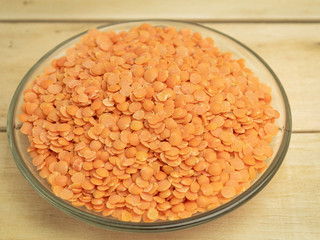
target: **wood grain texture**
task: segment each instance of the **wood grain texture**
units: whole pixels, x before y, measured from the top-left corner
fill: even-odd
[[[320,103],[319,93],[320,89],[320,83],[319,79],[320,73],[319,61],[320,51],[320,24],[204,24],[210,27],[215,28],[236,38],[254,50],[268,62],[280,79],[288,95],[290,101],[294,123],[293,128],[294,131],[320,131],[320,113],[319,109]],[[91,27],[100,25],[103,23],[66,23],[62,24],[54,23],[0,23],[0,45],[2,60],[0,67],[1,74],[0,79],[2,86],[0,90],[0,128],[6,127],[6,116],[8,107],[12,96],[18,84],[24,75],[39,58],[52,48],[62,41]]]
[[[288,1],[290,0],[281,1],[275,0],[263,1],[247,0],[243,1],[227,0],[222,1],[214,0],[192,0],[188,1],[182,0],[164,0],[160,1],[156,0],[94,0],[90,1],[82,0],[49,0],[45,1],[41,0],[13,0],[9,1],[2,1],[0,9],[0,20],[75,20],[79,21],[94,20],[102,20],[106,21],[115,20],[155,18],[168,19],[207,20],[217,21],[252,20],[275,20],[279,21],[316,20],[320,20],[320,1],[316,0],[307,0],[303,1],[297,0]]]
[[[52,239],[71,240],[94,239],[98,240],[109,239],[119,240],[123,239],[142,240],[147,239],[190,240],[196,239],[200,240],[215,239],[225,240],[240,239],[256,240],[263,239],[310,239],[320,239],[320,233],[320,208],[319,204],[320,200],[319,174],[320,168],[319,162],[320,148],[320,134],[293,134],[289,151],[282,166],[271,182],[266,186],[264,190],[246,204],[232,212],[214,221],[197,227],[176,232],[152,234],[121,233],[94,227],[69,217],[56,209],[35,193],[17,169],[10,153],[5,133],[0,133],[0,150],[2,157],[0,164],[0,240],[15,240]]]

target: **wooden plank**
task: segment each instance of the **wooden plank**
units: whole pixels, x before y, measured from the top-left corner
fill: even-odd
[[[160,1],[156,0],[111,0],[107,1],[103,0],[94,0],[90,1],[82,0],[71,0],[67,1],[61,0],[50,1],[36,0],[6,0],[1,2],[0,13],[0,20],[71,20],[82,21],[91,20],[102,20],[107,21],[114,20],[137,19],[155,18],[166,19],[178,19],[214,21],[229,21],[248,20],[259,21],[263,20],[280,21],[310,21],[319,20],[320,14],[320,2],[312,0],[301,1],[297,0],[288,1],[280,1],[276,0],[262,1],[248,0],[244,1],[228,0],[221,1],[203,0],[192,0],[188,1],[180,0],[173,1],[169,0],[164,0]]]
[[[320,239],[320,221],[319,217],[320,211],[320,191],[319,187],[320,177],[319,173],[320,169],[319,161],[320,149],[320,134],[293,134],[289,151],[282,166],[271,182],[266,186],[264,190],[246,204],[232,212],[214,221],[194,228],[176,232],[157,234],[153,234],[151,238],[157,240],[166,239],[170,240],[179,239],[189,240],[194,239],[204,240],[211,239],[246,239],[250,240],[265,239]],[[62,239],[66,240],[77,239],[95,239],[100,240],[108,238],[117,240],[124,239],[140,240],[149,239],[151,235],[115,232],[94,227],[69,217],[56,209],[36,194],[19,172],[9,151],[5,133],[0,133],[0,151],[2,155],[2,161],[0,161],[0,207],[1,211],[0,218],[0,239],[4,240],[15,239]]]
[[[294,122],[293,127],[294,131],[320,131],[320,113],[319,108],[320,102],[320,98],[315,96],[319,95],[320,83],[317,78],[320,74],[320,69],[317,64],[320,52],[319,44],[320,34],[319,28],[320,24],[207,24],[207,26],[213,27],[238,39],[250,47],[265,59],[275,71],[283,84],[290,100]],[[6,127],[6,117],[7,111],[10,101],[15,89],[23,76],[34,63],[44,54],[49,50],[62,41],[74,35],[91,27],[100,25],[93,23],[69,23],[65,24],[49,23],[26,23],[16,24],[2,23],[0,26],[0,45],[2,49],[2,63],[0,66],[0,82],[3,83],[0,89],[0,128]]]

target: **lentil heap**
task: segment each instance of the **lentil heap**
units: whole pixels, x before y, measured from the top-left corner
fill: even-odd
[[[279,129],[273,123],[280,113],[271,107],[271,88],[260,82],[245,65],[244,59],[233,60],[230,53],[222,53],[215,47],[212,38],[204,38],[198,33],[193,33],[188,29],[178,31],[172,27],[155,27],[145,24],[125,32],[101,32],[96,29],[90,30],[75,47],[68,49],[65,56],[55,60],[34,81],[24,93],[24,101],[19,119],[23,122],[21,133],[28,135],[30,143],[28,150],[41,177],[46,178],[56,196],[71,202],[75,206],[84,206],[88,209],[123,221],[148,222],[159,220],[173,220],[190,217],[193,213],[211,210],[228,201],[249,187],[257,172],[262,172],[267,166],[264,160],[272,156],[274,150],[268,145]]]

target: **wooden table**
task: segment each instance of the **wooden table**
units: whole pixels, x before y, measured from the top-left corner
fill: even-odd
[[[319,160],[320,152],[320,66],[319,62],[320,52],[320,1],[315,0],[297,1],[279,1],[275,0],[261,1],[250,0],[244,1],[225,0],[221,1],[203,0],[193,0],[189,1],[179,0],[146,1],[128,0],[109,1],[101,0],[83,1],[69,0],[44,1],[38,0],[2,0],[0,4],[0,74],[0,150],[1,154],[0,167],[0,239],[4,240],[15,239],[120,239],[200,239],[320,239],[320,164]],[[192,229],[175,232],[147,235],[143,234],[123,233],[97,228],[74,219],[57,210],[35,193],[17,169],[8,147],[6,132],[6,120],[7,110],[13,93],[19,82],[30,67],[45,53],[63,40],[89,28],[113,21],[144,18],[155,18],[178,19],[198,22],[226,33],[240,40],[262,56],[271,66],[282,82],[290,100],[293,118],[293,132],[290,148],[283,164],[274,178],[266,188],[248,203],[223,217]]]

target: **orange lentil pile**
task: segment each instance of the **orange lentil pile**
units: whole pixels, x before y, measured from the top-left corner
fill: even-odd
[[[244,59],[233,60],[230,53],[219,52],[211,38],[204,38],[198,33],[192,33],[188,28],[178,31],[172,27],[155,27],[146,24],[119,33],[103,32],[93,29],[83,36],[78,44],[66,51],[66,55],[55,60],[34,81],[24,93],[24,101],[19,119],[23,122],[21,133],[28,135],[30,145],[28,150],[41,177],[46,178],[56,196],[71,202],[74,206],[83,207],[123,221],[148,222],[159,220],[173,220],[190,217],[193,213],[211,210],[228,201],[249,187],[257,172],[261,173],[267,166],[264,160],[272,156],[274,150],[268,145],[279,129],[273,123],[280,113],[271,107],[271,88],[260,82],[245,65]]]

